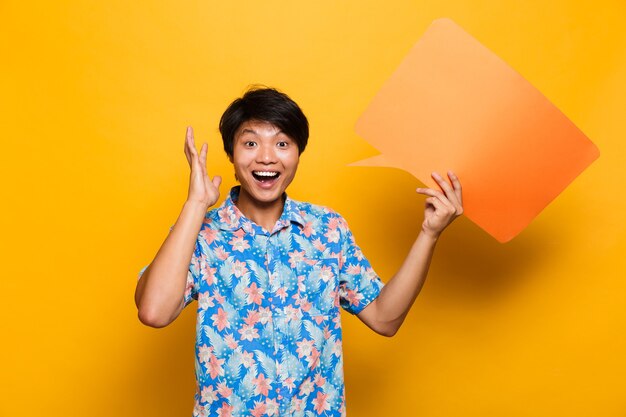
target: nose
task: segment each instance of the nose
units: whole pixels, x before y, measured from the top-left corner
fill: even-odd
[[[268,164],[276,163],[276,154],[275,150],[273,146],[269,144],[259,146],[259,150],[257,154],[257,163]]]

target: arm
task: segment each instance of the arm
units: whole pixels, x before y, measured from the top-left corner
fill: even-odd
[[[185,143],[185,153],[191,169],[189,192],[187,200],[172,230],[157,253],[154,259],[138,281],[135,293],[135,302],[138,309],[138,317],[141,322],[152,327],[164,327],[173,321],[180,313],[184,306],[183,297],[186,285],[188,271],[198,234],[202,225],[207,209],[215,203],[219,197],[219,192],[218,188],[222,179],[217,175],[211,181],[206,172],[206,163],[207,147],[204,143],[199,156],[196,150],[192,129],[188,127]]]
[[[383,288],[377,298],[364,308],[358,315],[359,319],[373,330],[382,335],[392,336],[398,331],[421,289],[426,278],[436,243],[443,230],[457,217],[463,213],[461,185],[458,179],[453,173],[448,172],[452,186],[437,174],[433,172],[433,176],[443,191],[418,188],[418,193],[427,195],[424,221],[420,232],[408,255],[398,271]]]

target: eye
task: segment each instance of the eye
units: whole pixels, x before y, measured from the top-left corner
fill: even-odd
[[[277,143],[277,146],[280,148],[287,148],[289,144],[288,143],[287,141],[281,141]]]
[[[256,146],[256,142],[252,141],[245,141],[244,144],[245,147],[252,147]]]

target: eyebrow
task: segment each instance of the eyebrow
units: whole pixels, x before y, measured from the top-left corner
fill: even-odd
[[[241,131],[240,135],[243,135],[247,133],[251,133],[258,136],[258,133],[254,130],[249,128],[245,128]],[[279,134],[284,133],[282,130],[278,129],[274,136],[278,136]]]

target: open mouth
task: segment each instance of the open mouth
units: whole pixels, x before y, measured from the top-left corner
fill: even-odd
[[[264,183],[268,183],[273,181],[277,179],[280,175],[280,173],[273,171],[252,171],[252,174],[255,179],[260,182]]]

